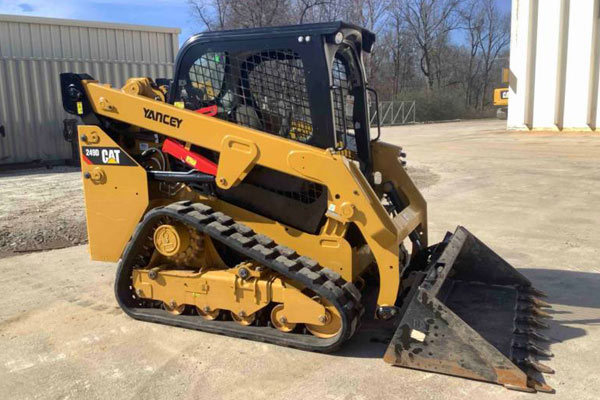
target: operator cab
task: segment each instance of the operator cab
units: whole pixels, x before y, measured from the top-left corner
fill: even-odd
[[[364,53],[370,52],[375,39],[374,34],[362,28],[341,22],[333,22],[293,26],[249,29],[201,33],[192,37],[184,44],[177,57],[175,78],[169,92],[169,102],[174,105],[320,148],[334,148],[359,162],[363,172],[371,172],[371,163],[368,111],[365,76],[362,59]]]

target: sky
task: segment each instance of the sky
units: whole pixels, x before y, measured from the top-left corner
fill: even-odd
[[[0,14],[6,14],[61,18],[108,22],[124,23],[142,25],[149,25],[180,28],[182,32],[179,37],[181,45],[189,36],[202,30],[201,24],[192,16],[186,0],[127,0],[123,1],[109,0],[0,0]],[[506,10],[510,9],[511,0],[496,0],[499,6]]]

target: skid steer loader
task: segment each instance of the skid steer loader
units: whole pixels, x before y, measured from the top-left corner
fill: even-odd
[[[60,74],[64,110],[83,119],[78,129],[91,259],[118,262],[115,290],[118,302],[126,314],[137,319],[321,352],[335,351],[359,329],[362,319],[393,321],[397,328],[383,359],[396,365],[502,384],[508,388],[532,392],[552,390],[540,376],[551,369],[537,361],[535,355],[550,356],[537,329],[545,327],[542,296],[525,277],[461,226],[438,244],[428,244],[426,203],[403,167],[401,148],[380,141],[379,123],[372,136],[369,121],[368,96],[377,101],[377,93],[367,85],[362,59],[374,44],[375,34],[354,25],[338,22],[295,26],[210,32],[191,37],[178,52],[173,79],[130,78],[121,90],[97,82],[90,75],[73,73]],[[367,293],[374,291],[373,304],[369,304]]]

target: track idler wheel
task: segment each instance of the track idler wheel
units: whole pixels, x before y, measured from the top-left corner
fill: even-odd
[[[307,330],[312,334],[317,337],[326,339],[331,338],[338,334],[341,328],[341,320],[334,307],[325,301],[320,301],[325,307],[325,313],[319,317],[320,322],[324,323],[324,325],[309,324],[305,324]]]
[[[272,309],[271,314],[271,321],[274,327],[279,330],[283,332],[290,332],[294,330],[297,324],[295,323],[289,323],[286,318],[283,311],[284,307],[283,304],[278,304]]]

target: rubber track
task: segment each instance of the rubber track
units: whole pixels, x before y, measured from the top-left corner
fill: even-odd
[[[120,306],[128,315],[136,319],[194,329],[265,342],[312,351],[326,352],[335,351],[354,334],[359,325],[360,316],[364,313],[360,292],[351,282],[347,282],[337,273],[321,266],[315,261],[307,257],[298,255],[293,249],[278,245],[271,238],[255,232],[250,228],[235,221],[230,217],[204,204],[183,201],[151,210],[138,225],[125,249],[121,260],[118,265],[115,286],[115,293]],[[152,231],[158,222],[166,217],[181,222],[209,236],[241,254],[278,273],[291,280],[298,282],[318,295],[328,300],[337,310],[341,317],[342,326],[340,331],[334,338],[322,339],[309,334],[281,332],[271,327],[250,326],[246,327],[231,321],[208,321],[197,315],[173,315],[163,310],[146,306],[144,301],[136,297],[132,284],[132,272],[134,268],[141,268],[147,265],[153,250]]]

